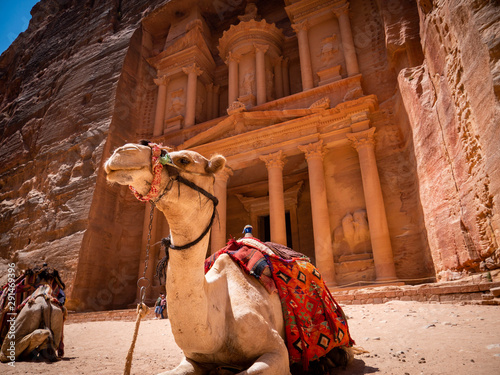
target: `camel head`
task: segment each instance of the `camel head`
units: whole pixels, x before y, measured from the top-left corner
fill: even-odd
[[[196,152],[187,150],[177,151],[142,140],[141,144],[134,144],[130,143],[116,149],[104,165],[105,171],[109,182],[130,186],[137,198],[143,201],[152,200],[165,215],[169,223],[175,220],[188,217],[190,212],[194,217],[200,209],[200,191],[192,187],[195,186],[213,195],[214,174],[221,170],[225,165],[226,160],[222,155],[215,155],[210,160]],[[202,206],[211,206],[204,203]]]

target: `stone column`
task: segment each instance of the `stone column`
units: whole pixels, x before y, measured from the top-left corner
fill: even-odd
[[[197,93],[196,95],[197,87],[197,77],[202,74],[202,70],[194,63],[187,67],[182,68],[183,72],[188,75],[187,90],[186,112],[185,121],[186,128],[195,124],[196,103]]]
[[[307,25],[306,20],[300,23],[291,25],[297,34],[299,50],[300,68],[301,72],[302,84],[303,91],[313,88],[313,78],[309,43],[307,29]]]
[[[207,102],[206,109],[206,115],[208,120],[212,119],[214,117],[213,114],[213,83],[210,83],[206,85],[206,97]]]
[[[359,74],[359,67],[354,45],[348,11],[348,3],[338,8],[334,9],[335,14],[339,21],[343,49],[346,62],[346,67],[348,76]]]
[[[282,68],[283,86],[283,90],[284,96],[289,96],[290,94],[290,84],[289,80],[288,63],[289,59],[288,58],[284,58],[282,62]]]
[[[213,102],[213,107],[212,112],[213,118],[215,118],[219,117],[219,92],[220,86],[216,85],[214,85],[213,88],[213,99],[212,104]]]
[[[270,154],[264,156],[260,156],[260,159],[265,162],[268,172],[269,194],[270,229],[271,231],[271,241],[285,245],[287,245],[285,212],[283,182],[283,168],[286,160],[281,149],[278,153]]]
[[[256,57],[256,75],[257,97],[257,106],[266,102],[266,83],[265,60],[265,54],[269,47],[266,45],[254,44]]]
[[[226,62],[228,66],[228,106],[230,106],[233,102],[237,100],[239,95],[238,91],[239,89],[239,76],[238,72],[239,66],[238,67],[239,61],[239,56],[229,52]]]
[[[298,147],[305,155],[308,166],[309,181],[311,200],[311,205],[313,225],[316,265],[322,274],[325,282],[329,286],[337,286],[335,278],[335,269],[332,245],[332,241],[326,187],[323,164],[323,141],[318,142]]]
[[[346,135],[358,153],[359,159],[369,227],[370,234],[377,281],[392,281],[397,279],[392,250],[382,192],[376,161],[374,149],[375,141],[374,135],[375,131],[375,126],[370,129]]]
[[[214,194],[219,201],[217,208],[217,216],[212,227],[211,236],[211,255],[225,246],[227,241],[226,230],[227,204],[227,183],[228,179],[232,174],[232,170],[225,168],[215,175]]]
[[[164,129],[165,111],[166,104],[167,88],[169,80],[165,75],[154,80],[155,84],[158,85],[158,93],[156,110],[153,134],[155,137],[163,134]]]
[[[276,99],[283,97],[283,85],[282,66],[282,62],[283,58],[281,56],[277,58],[276,58],[274,66],[275,83],[276,93]]]

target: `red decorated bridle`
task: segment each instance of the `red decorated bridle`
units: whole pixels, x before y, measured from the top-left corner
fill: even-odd
[[[161,153],[165,153],[168,157],[168,153],[165,148],[163,148],[162,144],[150,143],[148,145],[152,150],[152,163],[153,179],[151,183],[151,187],[149,192],[145,195],[141,195],[133,186],[129,186],[135,197],[139,200],[145,202],[154,200],[158,196],[160,192],[161,174],[163,167],[169,160],[170,164],[171,162],[170,156],[164,163],[164,157]]]
[[[216,207],[218,204],[218,199],[213,195],[191,181],[184,178],[178,173],[170,178],[169,182],[162,192],[160,191],[161,177],[161,173],[165,165],[179,170],[179,167],[174,163],[167,150],[163,145],[149,142],[142,143],[148,145],[152,151],[152,163],[153,179],[150,190],[146,195],[142,195],[133,187],[129,186],[137,199],[144,202],[150,201],[152,204],[152,212],[156,204],[162,197],[167,192],[171,189],[174,181],[181,183],[202,194],[213,202],[213,213],[210,222],[201,235],[195,240],[185,245],[179,246],[171,244],[170,237],[164,238],[162,241],[166,247],[176,250],[181,250],[186,249],[195,245],[203,239],[210,229],[213,223],[216,213]],[[199,175],[212,175],[208,174],[189,171],[183,171],[187,173]]]

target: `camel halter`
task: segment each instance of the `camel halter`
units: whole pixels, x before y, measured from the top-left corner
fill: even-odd
[[[181,171],[185,173],[196,175],[212,175],[208,174],[188,171],[183,170],[176,165],[163,145],[144,141],[142,144],[147,145],[152,149],[152,161],[153,179],[150,190],[146,195],[142,195],[131,186],[129,186],[137,199],[144,202],[149,201],[151,204],[149,227],[146,249],[145,265],[143,276],[138,280],[137,285],[139,286],[140,282],[144,280],[147,282],[146,286],[142,286],[140,292],[142,301],[144,301],[145,291],[151,282],[146,278],[146,271],[148,267],[149,254],[152,225],[154,209],[156,204],[172,187],[175,181],[188,187],[200,193],[213,202],[213,210],[210,221],[201,234],[194,240],[184,245],[179,246],[171,244],[171,239],[170,235],[162,239],[162,244],[165,248],[166,255],[160,262],[157,267],[157,275],[160,275],[160,269],[166,266],[166,261],[168,261],[168,249],[177,250],[184,250],[196,245],[208,234],[213,224],[216,214],[216,207],[218,204],[218,199],[210,193],[189,180],[181,176],[179,172]],[[170,177],[168,184],[160,194],[161,174],[164,166],[175,168],[177,174]]]

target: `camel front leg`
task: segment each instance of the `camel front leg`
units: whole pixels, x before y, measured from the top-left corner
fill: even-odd
[[[286,348],[283,343],[283,347],[278,350],[274,352],[269,352],[262,355],[246,370],[237,374],[238,375],[290,375],[289,360],[288,352]]]
[[[38,329],[25,336],[18,341],[15,346],[16,348],[16,358],[23,354],[28,354],[32,351],[38,347],[43,347],[51,333],[49,329]]]
[[[184,357],[180,364],[175,368],[171,370],[157,374],[160,375],[207,375],[209,370],[201,368],[196,362]]]

